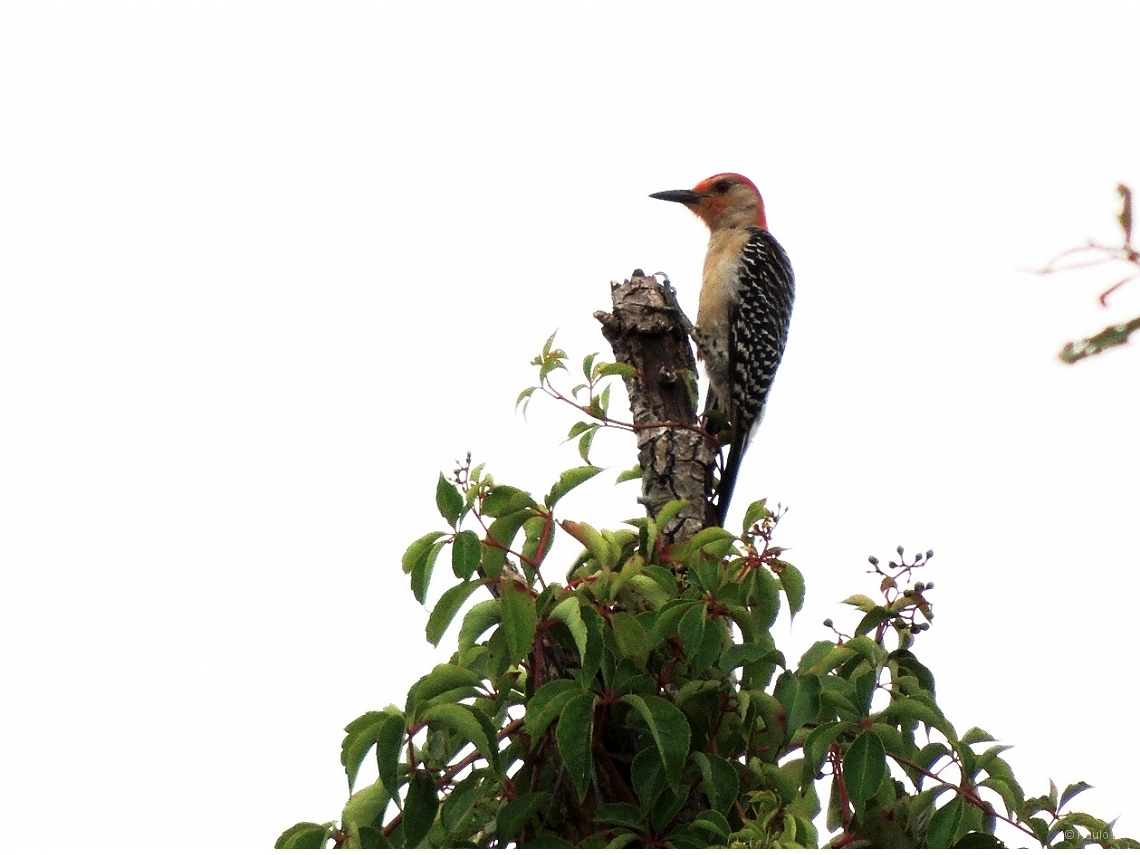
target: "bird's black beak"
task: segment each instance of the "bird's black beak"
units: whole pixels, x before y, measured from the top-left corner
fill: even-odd
[[[695,205],[700,203],[702,196],[690,190],[672,190],[649,194],[651,198],[680,203],[688,205]]]

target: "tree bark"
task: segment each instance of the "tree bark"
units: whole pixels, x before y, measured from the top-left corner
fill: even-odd
[[[715,445],[700,428],[697,413],[697,368],[690,340],[682,320],[668,302],[657,280],[636,269],[628,281],[611,283],[613,312],[594,312],[617,360],[634,366],[639,372],[625,382],[637,431],[638,456],[642,471],[643,500],[648,514],[654,517],[670,500],[683,499],[689,503],[661,533],[667,543],[687,541],[705,527],[715,524],[714,506],[710,501]]]

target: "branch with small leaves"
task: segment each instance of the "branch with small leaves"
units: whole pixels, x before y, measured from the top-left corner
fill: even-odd
[[[1109,295],[1140,277],[1140,252],[1132,244],[1132,190],[1121,183],[1116,189],[1122,200],[1122,209],[1117,218],[1124,239],[1120,246],[1111,246],[1090,240],[1083,246],[1072,248],[1061,253],[1035,273],[1046,275],[1118,263],[1130,265],[1134,269],[1101,293],[1097,299],[1102,307],[1107,307]],[[1140,329],[1140,316],[1125,322],[1111,325],[1095,335],[1065,345],[1058,356],[1062,361],[1071,364],[1127,342],[1132,333]]]

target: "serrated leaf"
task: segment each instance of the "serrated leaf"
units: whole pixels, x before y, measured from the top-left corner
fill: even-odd
[[[695,603],[688,608],[678,624],[678,635],[681,640],[686,656],[686,660],[690,660],[698,651],[702,643],[707,622],[707,603]]]
[[[737,797],[739,790],[739,775],[731,763],[717,755],[694,751],[692,758],[701,774],[700,790],[705,793],[712,808],[722,813],[728,813]]]
[[[869,612],[879,605],[867,595],[857,594],[848,597],[842,601],[844,604],[851,605],[863,612]]]
[[[610,616],[616,645],[621,656],[639,668],[645,667],[650,651],[650,641],[648,633],[639,621],[632,615],[627,612],[615,612]]]
[[[421,722],[433,726],[442,727],[457,734],[472,744],[489,763],[497,775],[501,773],[499,752],[494,728],[487,716],[477,709],[453,703],[432,706],[421,715]]]
[[[484,515],[496,518],[528,508],[534,508],[536,504],[532,496],[528,493],[517,488],[506,485],[499,485],[492,488],[484,498],[482,504],[481,509]]]
[[[968,744],[972,744],[980,742],[996,742],[995,738],[983,729],[976,727],[970,727],[961,738],[961,741]]]
[[[998,838],[991,834],[977,831],[971,831],[965,835],[954,844],[953,848],[958,849],[980,848],[999,849],[1006,849],[1004,843]]]
[[[805,724],[817,720],[819,709],[820,678],[814,675],[804,675],[797,677],[789,672],[784,672],[777,684],[777,695],[787,712],[786,731],[788,740],[792,738],[796,731]],[[786,687],[781,692],[781,682]]]
[[[630,578],[628,584],[654,609],[658,609],[666,603],[671,597],[671,592],[664,590],[656,580],[648,575],[637,575]]]
[[[978,785],[991,789],[1001,797],[1005,806],[1007,815],[1013,816],[1021,812],[1024,802],[1024,796],[1020,787],[1014,780],[990,775]]]
[[[639,463],[631,468],[623,471],[618,475],[614,482],[615,484],[619,484],[634,480],[639,480],[642,476],[642,469]]]
[[[965,805],[962,797],[956,796],[942,807],[935,811],[927,828],[926,848],[937,849],[946,849],[951,847],[955,841]]]
[[[1082,792],[1093,788],[1092,786],[1082,780],[1080,782],[1066,786],[1059,800],[1058,807],[1063,807],[1071,799]]]
[[[564,471],[545,498],[545,503],[548,508],[553,508],[557,502],[572,490],[604,470],[600,467],[588,465],[577,467]]]
[[[790,613],[793,618],[803,607],[806,594],[806,584],[800,571],[792,565],[786,562],[781,562],[779,566],[779,577],[788,601]]]
[[[459,632],[458,643],[458,650],[462,652],[474,646],[480,636],[484,634],[486,630],[500,622],[501,618],[501,602],[497,599],[489,599],[477,603],[471,607],[465,615]]]
[[[384,810],[391,797],[389,793],[381,782],[377,781],[371,785],[362,789],[351,796],[342,811],[342,823],[345,827],[350,824],[361,825],[371,825]]]
[[[693,828],[707,832],[716,843],[726,843],[731,833],[731,829],[725,817],[719,812],[712,810],[705,810],[699,814],[692,824]]]
[[[647,830],[646,826],[640,812],[634,805],[622,802],[601,805],[597,810],[594,822],[599,826],[610,825],[617,825],[643,831]]]
[[[454,618],[459,609],[472,593],[483,586],[482,580],[472,580],[459,583],[445,592],[432,610],[426,625],[426,639],[434,646],[438,646],[439,642]]]
[[[771,512],[766,508],[766,498],[752,502],[745,511],[743,522],[743,531],[750,531],[754,524],[771,516]]]
[[[398,802],[398,787],[397,772],[401,750],[404,744],[406,733],[405,723],[402,716],[391,715],[381,726],[376,736],[376,755],[379,779],[389,793],[395,795]]]
[[[688,721],[683,712],[664,698],[653,695],[625,695],[622,700],[638,711],[647,724],[659,752],[670,788],[676,790],[679,786],[680,778],[689,749],[691,735]]]
[[[440,539],[446,536],[444,532],[431,532],[414,541],[405,551],[401,561],[403,571],[410,575],[413,593],[421,604],[425,602],[427,589],[435,559],[443,545]]]
[[[424,770],[417,770],[412,776],[406,797],[402,825],[406,848],[415,848],[427,834],[435,819],[439,803],[438,793],[433,776]]]
[[[585,377],[590,378],[593,365],[598,353],[594,352],[586,355],[583,359],[582,366],[582,372]]]
[[[744,664],[760,661],[772,651],[772,646],[751,642],[747,642],[733,645],[723,652],[718,661],[718,667],[725,672],[731,671]]]
[[[575,681],[567,679],[558,679],[542,685],[533,695],[525,713],[525,730],[534,740],[542,735],[554,720],[558,718],[569,701],[583,694],[582,687]]]
[[[515,409],[517,413],[520,404],[522,404],[522,411],[525,419],[528,407],[531,399],[534,392],[538,390],[539,386],[532,386],[526,388],[521,391],[516,399]]]
[[[458,689],[468,689],[472,695],[476,693],[475,687],[482,682],[482,677],[474,671],[449,663],[444,663],[434,667],[431,672],[418,680],[409,690],[405,707],[406,714],[414,718],[419,714],[419,709],[433,699],[445,693]]]
[[[736,538],[732,533],[721,527],[711,526],[700,530],[685,546],[686,554],[694,556],[703,551],[707,554],[718,558],[723,557],[732,546]]]
[[[804,742],[803,749],[804,756],[802,785],[807,785],[819,772],[830,751],[832,745],[840,734],[844,732],[850,725],[845,722],[830,722],[813,729]]]
[[[595,379],[600,377],[613,376],[620,376],[624,378],[634,378],[638,376],[639,372],[635,367],[627,363],[619,362],[602,362],[597,364],[594,370]]]
[[[359,768],[368,752],[375,745],[379,731],[384,722],[391,717],[391,713],[373,711],[364,714],[345,726],[346,735],[342,741],[340,760],[348,779],[349,790],[352,791]]]
[[[321,825],[309,822],[301,822],[292,826],[281,834],[275,843],[274,849],[322,849],[331,835],[331,822]]]
[[[585,546],[590,555],[601,565],[603,569],[613,570],[609,546],[603,535],[587,523],[567,520],[561,521],[561,527],[569,534]]]
[[[578,446],[578,453],[585,463],[589,464],[589,455],[592,445],[593,440],[597,433],[600,425],[593,425],[579,437]]]
[[[464,505],[464,500],[456,485],[447,480],[445,476],[441,473],[437,482],[436,491],[436,504],[441,515],[453,528],[457,522]]]
[[[660,530],[677,516],[685,507],[689,505],[689,500],[683,499],[675,499],[667,501],[655,518],[655,520],[658,530]]]
[[[469,529],[458,532],[452,544],[452,567],[454,575],[458,578],[465,580],[469,579],[478,566],[481,556],[481,543],[477,534]]]
[[[509,655],[513,662],[519,662],[527,656],[534,645],[537,622],[535,600],[528,589],[523,589],[512,582],[508,582],[501,587],[502,623],[506,636]]]
[[[555,607],[551,613],[551,618],[561,620],[567,627],[574,639],[579,654],[580,660],[584,660],[586,655],[588,635],[586,627],[581,615],[581,606],[576,596],[569,596]]]
[[[588,789],[592,771],[593,709],[596,698],[592,693],[572,698],[564,708],[559,718],[555,733],[555,738],[567,772],[575,788],[580,802],[584,800]]]
[[[857,815],[865,810],[866,804],[879,788],[887,772],[884,746],[878,736],[869,730],[865,730],[855,739],[843,754],[843,773],[848,795],[855,806]]]

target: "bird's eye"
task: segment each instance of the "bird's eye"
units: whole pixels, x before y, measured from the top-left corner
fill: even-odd
[[[714,191],[720,194],[727,193],[734,183],[729,179],[721,179],[714,184],[713,187]]]

